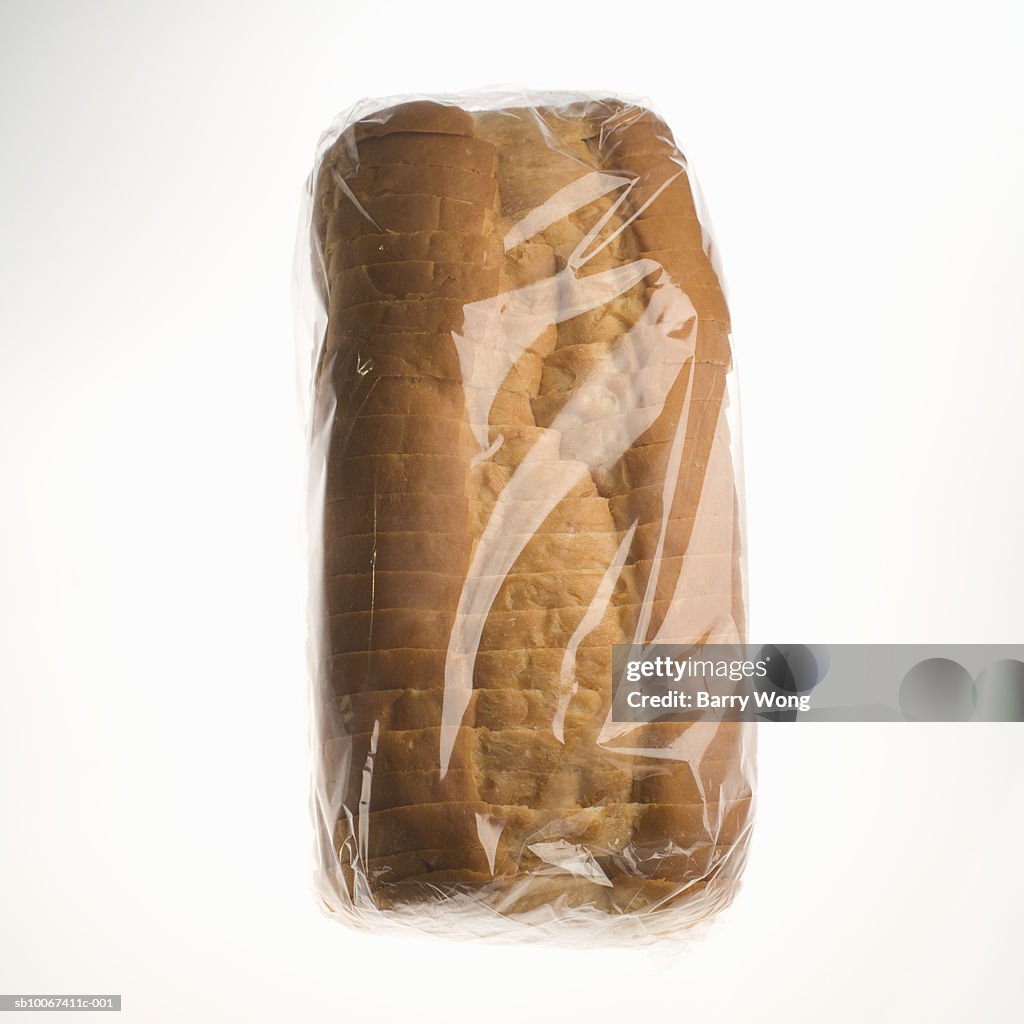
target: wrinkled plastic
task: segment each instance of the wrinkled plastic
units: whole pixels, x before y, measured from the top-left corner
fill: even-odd
[[[299,270],[309,402],[310,652],[312,676],[317,895],[327,913],[369,928],[408,926],[448,936],[620,943],[684,934],[731,902],[739,883],[753,821],[753,727],[729,723],[623,724],[610,720],[612,643],[745,641],[741,503],[735,426],[728,398],[732,376],[730,324],[716,253],[687,161],[664,123],[646,105],[584,94],[495,94],[365,101],[342,115],[321,139],[301,229]]]

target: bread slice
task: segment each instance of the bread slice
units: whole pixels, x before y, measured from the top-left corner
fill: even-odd
[[[664,519],[696,519],[701,522],[706,514],[731,515],[718,498],[718,492],[727,487],[732,498],[733,480],[728,474],[704,474],[701,478],[697,472],[687,475],[681,471],[675,488],[668,488],[662,483],[653,483],[630,490],[622,488],[621,476],[612,481],[612,493],[608,500],[614,521],[625,529],[629,524],[658,522]],[[715,498],[713,503],[701,500],[711,496]]]
[[[426,875],[434,875],[455,870],[497,877],[502,871],[516,873],[516,865],[508,863],[492,865],[486,852],[480,849],[422,849],[379,857],[364,857],[357,838],[361,833],[347,824],[336,830],[336,839],[345,836],[344,843],[339,843],[338,858],[347,875],[351,876],[353,865],[358,872],[362,889],[378,894],[409,878],[421,879]],[[534,857],[530,866],[537,866],[541,863]],[[421,886],[421,899],[426,891]]]
[[[749,799],[729,804],[661,805],[622,804],[560,810],[533,810],[523,807],[494,805],[482,802],[426,804],[367,813],[367,855],[377,857],[422,848],[436,848],[442,838],[449,847],[481,847],[496,839],[495,860],[517,857],[530,846],[563,842],[578,846],[597,854],[613,854],[623,850],[631,842],[645,842],[651,836],[663,843],[675,837],[708,837],[718,845],[730,845],[743,835],[749,824]]]
[[[689,847],[685,852],[665,853],[664,848],[647,851],[644,844],[637,844],[634,863],[635,874],[650,879],[643,883],[643,888],[649,891],[660,884],[665,894],[696,896],[690,893],[692,886],[702,886],[705,890],[710,883],[722,892],[724,887],[736,887],[745,867],[746,858],[745,847],[734,844],[709,845]]]
[[[629,247],[628,251],[611,246],[597,247],[588,257],[584,266],[587,273],[606,271],[617,267],[628,266],[638,260],[650,260],[661,265],[663,269],[669,269],[677,285],[685,292],[688,286],[721,287],[721,282],[710,255],[701,245],[685,248],[654,249]]]
[[[372,387],[365,388],[356,393],[339,396],[341,416],[412,415],[439,416],[462,419],[466,416],[467,397],[474,390],[459,382],[427,378],[385,378],[375,380]],[[489,419],[492,423],[519,423],[534,425],[529,395],[523,392],[485,392],[491,400]],[[426,493],[434,489],[428,486]]]
[[[500,199],[503,214],[512,221],[520,219],[521,215],[539,208],[554,195],[595,168],[586,146],[581,145],[550,146],[550,137],[531,111],[509,109],[497,112],[484,112],[477,117],[478,135],[496,146],[499,153],[498,177],[501,184]]]
[[[680,482],[683,486],[696,484],[696,491],[699,496],[700,481],[705,474],[706,462],[696,459],[692,461],[687,458],[689,451],[686,445],[680,446],[674,441],[666,441],[628,450],[611,468],[595,471],[595,480],[601,493],[620,494],[651,486],[665,480],[666,476],[674,467],[679,466],[682,478]]]
[[[568,748],[562,751],[561,760],[542,771],[493,763],[481,763],[472,768],[451,768],[443,776],[438,769],[387,771],[376,766],[384,739],[365,745],[357,742],[352,745],[352,760],[347,762],[349,750],[328,744],[327,765],[329,772],[348,764],[348,770],[336,777],[327,774],[327,784],[338,786],[343,795],[344,805],[375,810],[442,803],[463,803],[480,801],[500,805],[539,808],[565,808],[609,806],[629,801],[633,784],[629,766],[602,763],[601,759],[572,755]],[[565,735],[571,738],[576,728],[574,721],[568,719],[563,727]],[[475,730],[486,741],[487,730]],[[702,795],[694,790],[693,799],[700,799]]]
[[[607,518],[607,529],[601,532],[574,532],[568,533],[540,532],[523,536],[524,547],[509,571],[510,575],[547,571],[551,567],[558,567],[564,570],[585,571],[590,569],[603,571],[612,563],[619,546],[619,537],[611,528],[610,514]]]
[[[324,549],[324,571],[326,580],[330,580],[340,575],[354,573],[401,572],[412,570],[418,573],[447,573],[465,571],[473,542],[467,531],[449,533],[386,533],[354,536],[332,535],[327,538]]]
[[[421,577],[436,574],[461,581],[464,569],[460,560],[475,544],[463,530],[449,533],[403,532],[385,531],[363,534],[330,532],[325,547],[329,584],[337,574],[376,573],[380,601],[389,600],[387,593],[400,594],[404,584],[395,575],[412,574],[408,589],[431,585]],[[559,532],[543,530],[523,536],[522,549],[508,573],[495,577],[499,597],[508,602],[542,588],[546,602],[558,601],[559,579],[549,585],[549,577],[567,573],[596,581],[612,564],[621,543],[613,532]],[[656,558],[666,566],[671,559],[689,558],[693,565],[734,557],[735,518],[725,514],[713,517],[671,519],[633,526],[628,549],[630,566]],[[588,585],[570,603],[577,605],[590,603],[597,585]],[[330,568],[339,564],[339,559],[353,561],[353,569]],[[699,544],[690,544],[699,523]],[[349,580],[350,585],[360,589],[360,580]],[[619,570],[620,575],[628,575],[626,566]],[[367,594],[374,581],[366,581]],[[375,603],[373,607],[389,607]]]
[[[736,843],[749,831],[752,813],[752,796],[744,795],[735,799],[720,802],[700,801],[693,803],[633,805],[640,807],[631,841],[635,848],[641,849],[650,845],[670,853],[673,845],[684,849],[698,845],[730,845]]]
[[[401,133],[415,132],[473,136],[478,134],[473,116],[459,106],[424,100],[417,100],[400,103],[365,116],[351,126],[341,137],[351,136],[358,142],[368,138]]]
[[[732,749],[730,757],[699,757],[691,761],[682,761],[649,759],[645,762],[638,758],[633,768],[632,801],[637,803],[656,804],[689,803],[696,798],[719,803],[750,796],[750,784],[748,775]]]
[[[619,365],[627,350],[611,353],[599,346],[579,345],[558,350],[546,361],[539,388],[542,397],[561,394],[571,402],[570,393],[579,398],[579,388],[593,389],[599,379],[599,375],[624,372]],[[642,389],[648,377],[657,377],[659,386],[658,395],[664,394],[663,380],[674,380],[691,361],[681,353],[674,358],[668,357],[654,364],[646,364],[635,372],[639,386],[635,392],[630,388],[626,395],[633,400],[628,407],[622,408],[622,414],[633,413],[637,408],[656,409],[663,403],[657,398],[648,398]],[[616,395],[615,391],[603,387],[598,395]],[[561,405],[570,413],[579,403],[573,402],[569,406]],[[598,398],[587,395],[593,403]]]
[[[397,327],[408,333],[446,334],[452,331],[463,333],[467,303],[463,299],[441,298],[428,300],[374,301],[346,308],[343,318],[339,312],[328,330],[329,341],[333,340],[333,347],[337,347],[347,340],[372,338],[383,327]]]
[[[324,585],[326,613],[330,615],[346,612],[425,607],[442,608],[456,606],[465,581],[454,564],[449,563],[443,572],[433,572],[408,564],[396,571],[383,568],[372,567],[325,576]]]
[[[544,380],[540,389],[542,394],[577,389],[593,372],[608,369],[613,356],[617,357],[615,364],[618,369],[622,359],[628,359],[629,372],[640,372],[649,364],[640,358],[641,346],[627,347],[617,339],[611,342],[589,343],[560,347],[545,359]],[[665,349],[665,355],[654,364],[671,378],[676,378],[682,366],[695,363],[711,364],[727,367],[731,365],[731,355],[728,343],[728,333],[723,324],[701,321],[677,332],[664,332],[658,327],[647,328],[646,333],[655,340],[653,346]],[[676,346],[669,345],[668,340],[678,337],[684,344]],[[700,341],[700,355],[694,356]]]
[[[672,216],[687,219],[699,226],[699,220],[690,186],[685,173],[677,168],[676,178],[653,176],[653,181],[642,175],[627,194],[638,217],[647,214],[654,216]]]
[[[362,140],[355,148],[355,159],[359,166],[376,166],[402,164],[417,166],[434,166],[457,167],[492,176],[497,169],[497,150],[493,145],[480,139],[463,136],[418,132],[398,132]]]
[[[603,373],[600,385],[589,380],[585,389],[567,401],[565,394],[542,395],[530,402],[539,425],[556,427],[566,435],[585,423],[592,430],[602,429],[616,436],[615,418],[642,411],[653,421],[669,415],[678,422],[686,422],[688,435],[712,437],[721,420],[721,413],[728,370],[725,366],[711,362],[689,360],[674,373],[672,366],[655,364],[637,372],[624,384]]]
[[[385,532],[425,532],[441,523],[461,530],[467,528],[470,521],[470,500],[465,496],[441,494],[429,491],[418,493],[374,494],[328,501],[324,506],[324,536]],[[402,421],[405,417],[397,416],[378,417],[374,416],[366,419],[379,420]],[[444,422],[459,423],[458,419]]]
[[[465,572],[464,562],[474,544],[467,531],[448,533],[430,533],[416,532],[329,536],[325,543],[325,572],[328,577],[343,573],[377,571],[400,572],[408,570],[431,573]],[[610,530],[602,533],[540,533],[523,535],[524,548],[511,570],[512,574],[531,572],[536,564],[542,572],[547,565],[559,565],[576,570],[604,570],[611,564],[619,545],[618,536]]]
[[[662,152],[624,154],[621,152],[617,154],[617,163],[627,173],[635,175],[635,185],[639,188],[654,190],[662,186],[674,185],[692,192],[687,172],[686,160],[679,154],[663,148]]]
[[[453,611],[420,608],[344,612],[331,615],[329,629],[333,651],[385,650],[401,648],[448,650],[456,618]],[[563,650],[576,633],[587,608],[567,608],[513,612],[471,612],[460,616],[458,620],[468,630],[482,628],[478,650],[506,650],[552,648]],[[580,640],[580,647],[620,641],[612,621],[596,625]]]
[[[480,501],[496,500],[515,476],[517,483],[517,493],[543,496],[545,506],[551,508],[562,501],[594,496],[594,483],[584,463],[567,460],[531,461],[515,466],[498,465],[487,462],[475,464],[472,468],[474,491]],[[514,501],[514,508],[522,507],[518,497]],[[506,515],[503,520],[506,525],[512,520]],[[537,500],[531,497],[522,501]]]
[[[500,250],[492,239],[479,233],[427,230],[408,233],[388,232],[362,235],[338,241],[325,250],[328,272],[332,279],[342,271],[349,268],[420,260],[448,263],[470,263],[479,266],[487,266],[496,263]]]
[[[632,329],[646,316],[644,323],[648,323],[650,318],[648,307],[648,290],[657,278],[663,274],[663,269],[652,261],[648,277],[629,287],[614,297],[613,301],[570,315],[574,310],[560,310],[561,319],[558,324],[558,347],[599,342],[610,344],[619,341],[625,333]]]
[[[365,815],[338,827],[335,839],[339,841],[338,858],[351,893],[352,867],[359,873],[362,890],[371,893],[376,900],[389,899],[407,890],[401,884],[410,879],[416,879],[420,899],[427,897],[431,878],[443,882],[446,878],[456,883],[468,880],[484,886],[484,879],[490,879],[496,884],[511,884],[535,877],[535,872],[542,871],[548,866],[540,858],[524,848],[517,859],[490,857],[485,850],[455,848],[421,849],[382,856],[365,856],[366,843],[360,843],[359,838],[365,834]],[[433,889],[435,898],[446,889]]]
[[[611,164],[616,165],[620,163],[631,167],[631,161],[639,157],[663,156],[668,152],[674,153],[684,166],[687,162],[685,156],[676,146],[671,132],[664,123],[657,119],[657,123],[645,123],[641,121],[630,125],[610,129],[606,125],[598,141],[606,160]]]
[[[572,689],[576,688],[600,690],[611,685],[611,648],[585,647],[576,650],[566,667],[567,651],[555,648],[477,653],[473,667],[473,687],[478,690],[516,688],[533,689],[539,686]],[[421,690],[444,688],[447,651],[399,648],[366,652],[341,652],[330,656],[324,697],[398,688]]]
[[[638,451],[651,445],[670,446],[678,443],[678,451],[666,464],[672,466],[682,466],[706,459],[708,447],[716,443],[729,444],[729,425],[720,402],[698,400],[691,402],[668,401],[661,411],[654,407],[573,422],[559,421],[566,439],[561,446],[563,457],[584,461],[599,471],[608,469],[630,450]]]
[[[337,418],[333,423],[332,450],[342,450],[346,456],[389,454],[464,454],[468,458],[485,458],[499,465],[518,465],[534,445],[551,432],[528,424],[491,425],[489,433],[490,444],[486,450],[482,449],[477,435],[465,420],[430,416],[358,416]],[[505,382],[504,386],[517,387],[515,383]]]
[[[692,531],[702,538],[693,550],[700,554],[707,553],[710,546],[703,538],[705,534],[704,522],[723,517],[737,524],[735,507],[736,495],[731,490],[726,501],[722,493],[734,486],[732,478],[726,475],[705,474],[701,480],[697,475],[681,472],[676,489],[666,491],[664,486],[652,485],[611,497],[609,501],[615,521],[623,530],[634,524],[646,524],[662,522],[679,522],[672,529],[679,541]],[[693,521],[693,527],[682,525],[684,521]],[[729,549],[735,553],[737,549],[734,541]],[[707,531],[714,529],[709,524]]]
[[[384,454],[428,454],[437,455],[463,453],[469,458],[480,451],[476,437],[465,420],[439,416],[357,415],[353,417],[339,417],[334,420],[332,432],[332,450],[341,450],[347,457]],[[438,523],[435,518],[430,525]],[[335,520],[332,529],[338,525]]]
[[[605,856],[590,858],[581,850],[574,861],[570,848],[560,858],[558,843],[535,845],[550,858],[547,862],[526,846],[516,857],[491,858],[481,849],[424,849],[363,860],[348,856],[357,846],[351,839],[341,852],[343,864],[356,863],[378,897],[384,895],[388,902],[449,901],[457,892],[475,891],[490,904],[496,895],[502,896],[502,912],[522,911],[547,902],[580,906],[592,901],[601,911],[636,912],[652,903],[665,905],[680,898],[701,903],[709,886],[732,887],[742,871],[745,851],[734,846],[706,846],[686,855],[671,857],[674,877],[669,882],[658,876],[658,865],[670,858],[651,856],[642,866],[654,877],[648,877],[626,862],[626,857]],[[681,871],[681,857],[688,856],[690,874]]]
[[[346,402],[342,411],[360,403],[366,392],[385,379],[425,379],[451,382],[465,386],[467,396],[475,392],[491,395],[499,391],[530,396],[535,394],[542,370],[541,361],[532,353],[525,353],[523,358],[514,364],[501,355],[484,368],[476,361],[463,368],[456,353],[437,354],[412,350],[408,356],[354,356],[337,365],[335,377],[339,388],[345,391]],[[465,373],[474,374],[467,380]]]
[[[732,597],[740,581],[735,566],[725,567],[732,555],[711,555],[702,558],[689,553],[682,557],[626,565],[605,606],[598,604],[600,623],[593,622],[587,597],[594,601],[604,573],[582,571],[574,584],[582,599],[569,605],[571,591],[563,591],[551,574],[518,575],[503,581],[497,598],[488,615],[486,637],[477,644],[485,652],[498,642],[515,648],[532,629],[528,614],[556,612],[577,625],[569,636],[560,636],[565,648],[578,643],[589,648],[599,641],[626,642],[637,638],[637,626],[646,622],[646,633],[663,632],[662,642],[669,643],[669,634],[683,634],[683,640],[709,631],[720,617],[731,611]],[[437,601],[456,604],[465,588],[461,576],[429,572],[381,572],[376,582],[371,572],[341,574],[328,578],[328,608],[332,618],[337,615],[358,616],[344,626],[349,643],[381,645],[380,632],[373,639],[373,616],[392,622],[391,612],[402,612],[415,618],[437,616]],[[658,569],[650,594],[634,583],[643,566],[656,565]],[[447,631],[430,645],[448,647],[455,622],[454,616],[443,624]],[[425,626],[416,633],[403,634],[403,643],[413,644],[412,636],[422,636]],[[462,621],[466,628],[479,625],[472,616]],[[515,614],[519,632],[511,632],[511,616]]]
[[[516,769],[508,770],[492,769],[487,771],[454,770],[441,777],[438,771],[410,772],[376,772],[354,773],[347,781],[344,799],[346,806],[364,805],[376,811],[402,807],[448,803],[484,802],[507,806],[540,807],[560,804],[563,775],[558,773],[547,775]],[[574,772],[577,779],[573,792],[574,806],[589,807],[598,805],[610,790],[628,796],[628,772],[622,769],[584,772],[577,768]]]
[[[680,289],[693,306],[699,319],[718,322],[727,326],[731,325],[731,318],[726,298],[720,287],[716,286],[711,287],[682,285],[677,283],[671,269],[671,265],[667,262],[662,265],[670,276],[673,286]]]
[[[480,204],[443,196],[411,194],[407,195],[384,195],[366,199],[358,206],[346,197],[333,198],[332,205],[325,205],[319,216],[320,223],[319,232],[324,248],[329,251],[339,244],[362,235],[376,235],[389,232],[410,233],[425,231],[442,231],[484,236],[492,222],[492,213],[489,207]]]
[[[464,587],[464,576],[449,565],[447,573],[435,573],[409,568],[403,571],[375,570],[331,576],[325,580],[326,602],[329,613],[425,607],[446,607],[457,603]],[[502,576],[492,609],[496,611],[521,611],[589,607],[605,575],[604,570],[582,570],[555,566],[545,570]],[[627,592],[630,576],[625,575],[612,592],[612,601]]]
[[[607,500],[596,495],[592,484],[585,481],[581,490],[589,493],[576,493],[555,503],[551,495],[517,499],[514,506],[514,515],[505,515],[502,519],[500,511],[483,502],[471,502],[471,509],[478,530],[488,523],[492,517],[500,517],[503,524],[502,530],[506,535],[513,532],[512,523],[521,516],[531,522],[539,522],[532,535],[552,533],[567,534],[608,532],[614,529]],[[500,465],[506,465],[501,453],[506,445],[505,437],[511,453],[518,454],[527,452],[531,436],[524,434],[518,436],[506,433],[505,428],[501,428],[502,446],[496,449],[493,460]],[[535,428],[538,433],[547,432],[541,428]],[[573,468],[570,462],[566,468]]]
[[[724,387],[724,377],[706,369],[698,363],[699,375],[695,378],[686,367],[668,391],[662,403],[644,406],[623,405],[613,393],[596,391],[591,394],[592,402],[567,404],[568,394],[557,392],[532,399],[531,406],[540,425],[552,424],[561,415],[560,429],[572,439],[562,446],[564,457],[581,459],[595,466],[607,461],[607,452],[625,452],[629,447],[642,448],[650,444],[671,442],[681,435],[687,442],[702,440],[704,450],[707,442],[720,439],[729,446],[729,426],[722,397],[715,379]],[[693,397],[702,390],[712,392],[708,398]]]
[[[430,690],[403,689],[352,694],[334,699],[332,712],[345,726],[347,736],[372,731],[374,724],[382,730],[406,730],[441,726],[445,689],[441,688]],[[495,730],[519,726],[549,728],[561,709],[562,700],[551,689],[493,689],[473,691],[458,724],[465,727],[479,727]],[[603,714],[606,706],[600,694],[586,689],[573,692],[567,709],[570,719],[590,721]],[[657,769],[650,769],[642,782]]]
[[[328,465],[327,498],[402,492],[419,492],[432,491],[439,494],[464,495],[469,492],[469,468],[465,460],[454,457],[426,455],[393,455],[344,458],[341,452],[336,458],[333,453]]]
[[[474,536],[479,536],[496,512],[493,501],[423,492],[410,494],[375,494],[335,500],[324,505],[324,535],[396,532],[429,532],[440,523],[450,526],[456,522],[460,531],[467,522]],[[524,499],[515,503],[516,510],[532,521],[541,523],[533,533],[573,533],[600,532],[611,529],[608,500],[594,495],[575,495],[570,499],[553,503],[550,498]],[[505,466],[502,454],[507,447],[511,452],[522,451],[520,442],[529,443],[529,434],[515,436],[502,426],[494,442],[493,462]],[[367,417],[366,421],[401,419],[401,417]],[[424,433],[418,425],[414,430],[417,437],[427,437]],[[382,426],[386,438],[398,436]],[[533,429],[525,425],[521,430],[528,431]]]
[[[496,197],[496,183],[492,176],[457,167],[419,166],[404,164],[376,166],[362,166],[352,175],[344,178],[344,183],[360,202],[388,195],[426,195],[443,197],[490,207]]]
[[[588,380],[584,389],[572,396],[565,395],[559,401],[548,404],[553,396],[543,395],[534,400],[533,407],[541,425],[557,426],[565,432],[568,423],[575,424],[646,408],[664,412],[673,402],[685,408],[692,402],[717,399],[720,405],[726,373],[724,366],[704,361],[687,360],[681,364],[656,362],[636,371],[624,380],[604,372],[596,379]],[[558,416],[562,417],[562,424],[554,423]]]
[[[672,346],[663,343],[663,334],[652,328],[649,333],[665,351],[663,356],[656,361],[642,360],[637,349],[626,345],[582,344],[558,348],[546,361],[540,389],[541,394],[575,391],[584,386],[591,386],[599,374],[616,373],[635,374],[657,372],[659,377],[674,379],[689,360],[691,355],[683,344]]]
[[[623,105],[600,119],[601,130],[596,140],[608,162],[615,164],[635,153],[679,153],[671,131],[662,119],[653,112],[635,107]]]
[[[647,562],[652,559],[669,559],[686,556],[704,556],[722,554],[734,555],[736,521],[730,510],[728,514],[702,514],[698,517],[690,516],[676,517],[660,522],[646,523],[638,526],[633,535],[630,551],[631,561]],[[694,532],[699,523],[700,544],[693,544]]]
[[[662,761],[647,768],[594,746],[563,749],[560,761],[554,754],[538,771],[513,762],[508,765],[482,763],[448,770],[443,779],[437,766],[439,734],[436,725],[419,725],[418,709],[428,707],[430,722],[440,722],[444,691],[411,692],[410,696],[430,698],[418,704],[392,702],[369,714],[364,700],[392,694],[361,694],[353,698],[362,705],[343,702],[346,734],[325,741],[326,778],[340,778],[339,766],[349,766],[345,771],[346,805],[383,809],[387,807],[472,800],[539,807],[585,807],[618,803],[657,804],[690,806],[704,802],[723,807],[751,798],[750,782],[735,757],[686,761]],[[553,733],[557,716],[568,740],[600,722],[606,712],[605,706],[591,707],[574,696],[563,711],[552,702],[523,705],[507,698],[522,698],[524,691],[477,691],[466,714],[457,724],[460,729],[456,758],[471,747],[481,758],[488,749],[512,749],[524,744],[532,750],[546,739],[526,737],[518,723],[530,715],[537,719],[530,727],[544,735]],[[394,769],[393,744],[382,737],[392,732],[402,734],[395,739],[400,749],[416,750],[414,766],[432,762],[427,768]],[[477,697],[501,697],[501,702],[489,702],[484,716],[492,725],[478,726]],[[407,720],[396,716],[396,706],[402,709],[416,727],[406,731],[392,724]],[[585,694],[597,702],[598,694]],[[532,698],[539,691],[526,691]]]
[[[501,294],[551,279],[559,269],[559,265],[556,254],[549,245],[544,242],[529,241],[518,244],[504,254]]]
[[[616,208],[628,182],[624,177],[617,188],[593,199],[587,199],[593,190],[574,195],[566,193],[546,204],[531,216],[523,217],[506,238],[506,244],[521,244],[526,241],[547,245],[554,256],[558,270],[569,265],[580,271],[588,266],[588,256],[610,243],[609,239],[624,227],[622,218],[616,216]],[[584,175],[580,180],[581,186],[594,179],[592,175]],[[606,226],[595,234],[595,227],[602,224]]]
[[[599,386],[589,381],[585,393],[557,391],[532,397],[531,408],[537,425],[551,428],[561,416],[559,426],[564,434],[577,426],[598,434],[599,441],[620,436],[624,442],[635,436],[642,437],[647,423],[651,426],[669,416],[675,424],[698,419],[702,423],[710,421],[712,432],[719,421],[722,402],[720,387],[724,384],[724,367],[688,361],[681,366],[654,366],[642,372],[635,385],[607,380]],[[584,451],[589,439],[582,437],[576,443]]]
[[[517,889],[533,896],[535,887],[555,899],[578,891],[577,886],[586,884],[593,888],[593,897],[604,910],[611,909],[605,904],[609,897],[644,892],[679,893],[679,882],[694,885],[738,880],[744,867],[744,856],[732,845],[708,845],[673,854],[655,850],[641,857],[630,856],[628,865],[607,857],[588,865],[584,862],[575,865],[567,858],[563,865],[555,857],[552,865],[538,864],[533,856],[528,863],[503,863],[500,871],[490,870],[488,865],[476,868],[436,868],[417,875],[405,875],[405,871],[416,869],[411,857],[403,863],[401,854],[381,859],[378,863],[387,865],[377,876],[390,895],[400,891],[411,893],[415,884],[434,886],[436,898],[450,898],[461,889],[489,890],[491,894],[503,892],[510,896]],[[443,857],[440,851],[431,851],[430,860],[435,863],[454,863],[461,859],[456,856]],[[572,875],[573,869],[585,873],[589,866],[593,880]]]
[[[635,238],[639,252],[662,251],[673,248],[682,249],[697,247],[706,248],[704,230],[698,220],[686,214],[667,213],[659,204],[653,204],[646,209],[640,211],[629,226]]]
[[[608,725],[599,740],[602,749],[609,754],[634,758],[633,763],[638,767],[656,768],[667,767],[672,771],[681,770],[679,765],[737,759],[739,754],[750,741],[750,731],[753,727],[748,723],[712,722],[686,723],[650,722],[646,723],[617,723]]]
[[[591,746],[568,745],[549,728],[511,727],[498,730],[454,726],[451,730],[452,744],[446,775],[452,771],[483,772],[518,770],[546,778],[567,767],[579,772],[599,767],[624,769],[632,785],[630,760],[604,753]],[[443,728],[420,728],[406,731],[378,729],[328,740],[324,743],[324,762],[329,778],[345,779],[354,772],[370,774],[422,772],[440,773]],[[576,806],[575,799],[567,806]]]
[[[416,299],[435,299],[450,298],[469,301],[495,294],[497,290],[498,268],[469,263],[456,263],[421,261],[405,261],[393,263],[380,263],[350,268],[342,271],[331,283],[331,308],[342,315],[345,308],[369,302]]]
[[[650,601],[655,618],[672,613],[676,624],[683,618],[695,619],[719,607],[719,598],[726,596],[739,578],[735,564],[727,575],[725,563],[736,558],[733,550],[698,552],[682,539],[693,535],[682,532],[679,539],[669,534],[660,550],[652,540],[649,547],[637,546],[631,551],[632,560],[619,571],[608,597],[613,607],[629,613],[629,623],[641,602]],[[375,568],[329,575],[325,581],[326,603],[330,614],[455,606],[463,592],[465,568],[461,570],[453,553],[463,550],[455,547],[445,572],[435,572],[416,562],[399,571]],[[513,573],[495,579],[497,590],[490,613],[589,608],[606,578],[606,568],[588,570],[554,565],[542,570]],[[653,572],[655,581],[649,595],[647,586]],[[388,560],[397,548],[388,544]],[[657,560],[640,557],[649,554]],[[714,597],[713,607],[706,601]]]
[[[365,822],[364,856],[374,859],[421,848],[478,848],[491,855],[494,862],[521,861],[533,844],[564,842],[603,852],[614,852],[626,845],[636,813],[635,805],[557,810],[534,810],[526,807],[494,805],[483,802],[467,802],[410,806],[374,812],[361,816]],[[335,841],[347,838],[348,825],[340,825]]]

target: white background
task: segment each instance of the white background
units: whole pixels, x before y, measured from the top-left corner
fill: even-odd
[[[300,192],[319,133],[339,109],[366,95],[468,88],[498,81],[552,88],[616,89],[651,96],[697,164],[727,268],[743,385],[753,637],[783,642],[1021,642],[1024,617],[1021,478],[1024,294],[1023,7],[1018,3],[408,3],[256,4],[4,2],[0,8],[0,290],[0,481],[0,992],[123,992],[126,1019],[142,1021],[523,1020],[1007,1021],[1019,1019],[1024,788],[1019,727],[845,726],[762,730],[760,817],[744,893],[702,944],[673,960],[642,953],[490,947],[359,935],[318,916],[309,891],[299,438],[290,304],[290,268]]]

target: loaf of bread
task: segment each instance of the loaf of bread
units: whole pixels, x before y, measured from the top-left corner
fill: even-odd
[[[522,925],[628,923],[638,935],[661,935],[708,918],[732,899],[743,866],[752,819],[752,749],[749,728],[738,724],[616,723],[610,715],[613,644],[742,642],[745,632],[740,516],[726,407],[731,358],[729,315],[710,238],[699,215],[687,163],[667,127],[652,111],[617,99],[535,97],[516,106],[413,100],[349,117],[325,141],[311,183],[310,238],[327,327],[317,345],[312,446],[316,786],[320,897],[327,910],[363,923],[409,921],[440,932],[486,935]]]

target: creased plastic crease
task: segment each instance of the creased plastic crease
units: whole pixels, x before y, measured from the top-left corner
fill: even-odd
[[[611,718],[612,645],[745,641],[743,527],[730,324],[718,258],[689,165],[666,124],[644,103],[608,96],[510,92],[365,101],[340,116],[320,141],[301,225],[297,270],[309,435],[310,616],[317,894],[326,912],[370,929],[409,927],[446,936],[619,944],[686,935],[731,902],[739,885],[754,815],[754,736],[748,724],[615,722]]]

